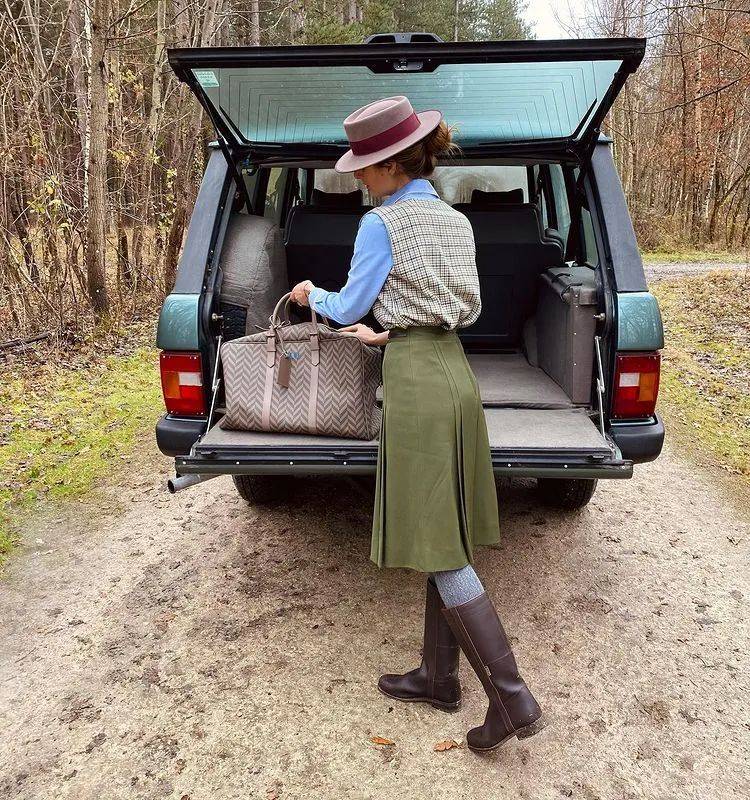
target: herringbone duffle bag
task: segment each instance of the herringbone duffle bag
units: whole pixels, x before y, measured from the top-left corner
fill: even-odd
[[[270,327],[265,331],[228,341],[221,346],[227,411],[220,424],[224,429],[304,433],[371,440],[379,436],[381,412],[375,401],[376,390],[381,381],[381,353],[378,347],[365,344],[353,332],[340,332],[328,325],[319,324],[315,312],[311,307],[312,322],[290,324],[288,318],[289,292],[278,301],[270,320]],[[279,320],[279,309],[284,302],[285,321]]]

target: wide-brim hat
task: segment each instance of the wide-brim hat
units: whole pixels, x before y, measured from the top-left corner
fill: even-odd
[[[443,118],[442,112],[438,110],[428,110],[416,113],[406,96],[394,96],[381,99],[368,104],[351,113],[344,121],[344,128],[351,147],[335,164],[335,171],[342,173],[351,172],[380,162],[406,149],[425,137],[438,127]]]

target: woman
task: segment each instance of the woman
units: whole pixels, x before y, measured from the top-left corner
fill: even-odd
[[[386,345],[383,360],[383,417],[380,433],[370,559],[380,567],[405,567],[428,573],[422,665],[404,674],[383,674],[377,687],[389,697],[405,701],[421,701],[448,712],[457,709],[462,699],[457,666],[462,649],[485,689],[490,701],[484,724],[467,732],[467,745],[475,751],[491,751],[513,736],[527,737],[541,729],[541,709],[520,676],[505,633],[493,605],[472,566],[474,546],[499,541],[497,498],[485,420],[478,387],[455,329],[471,325],[479,316],[481,305],[472,228],[466,217],[441,200],[426,177],[433,173],[438,158],[458,150],[440,111],[414,112],[408,98],[399,95],[370,103],[349,115],[343,123],[351,148],[335,163],[337,172],[352,172],[374,196],[386,198],[382,205],[363,215],[346,284],[339,292],[329,292],[303,280],[292,289],[292,300],[342,324],[367,344]],[[358,321],[371,309],[385,332],[377,333]]]

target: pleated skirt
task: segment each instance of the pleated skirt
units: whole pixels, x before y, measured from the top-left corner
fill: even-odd
[[[370,559],[380,567],[404,567],[426,572],[460,568],[474,562],[474,547],[499,542],[498,504],[487,431],[479,389],[457,333],[438,326],[420,326],[401,329],[404,335],[388,339],[383,357],[383,413],[379,441]]]

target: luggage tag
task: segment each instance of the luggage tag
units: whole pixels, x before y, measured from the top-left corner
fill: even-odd
[[[291,368],[291,358],[286,352],[282,353],[276,379],[277,383],[285,388],[289,387],[290,374]]]

